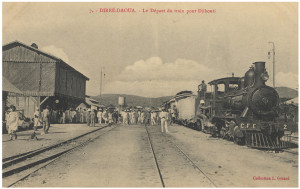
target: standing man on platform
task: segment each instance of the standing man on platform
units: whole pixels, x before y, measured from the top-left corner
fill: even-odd
[[[95,120],[96,116],[95,111],[96,110],[92,109],[90,114],[91,124],[90,126],[93,127],[95,127]]]
[[[43,121],[43,134],[48,134],[48,133],[50,126],[50,116],[51,118],[50,114],[51,116],[50,111],[50,107],[48,106],[46,106],[46,110],[45,108],[42,113]]]
[[[87,119],[87,126],[90,126],[91,118],[91,114],[90,116],[91,112],[91,109],[88,109],[87,112],[86,121]]]
[[[162,109],[162,110],[159,115],[159,116],[161,120],[161,132],[164,132],[164,128],[166,133],[170,132],[168,130],[168,125],[167,121],[168,123],[168,119],[169,113],[164,109]]]
[[[84,121],[84,113],[82,109],[80,107],[80,123],[83,123]]]
[[[102,113],[103,115],[102,110],[99,110],[97,114],[98,122],[101,126],[102,123]]]

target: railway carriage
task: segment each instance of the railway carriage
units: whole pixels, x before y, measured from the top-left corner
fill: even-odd
[[[194,125],[193,123],[195,122],[195,109],[197,101],[196,99],[197,99],[196,95],[192,94],[192,92],[190,91],[183,91],[178,93],[177,93],[174,99],[176,110],[177,108],[177,120],[179,123],[190,127]]]

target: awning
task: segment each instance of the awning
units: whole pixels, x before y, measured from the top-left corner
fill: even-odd
[[[17,88],[4,77],[2,77],[2,91],[3,91],[13,94],[22,94],[22,91],[21,91]]]

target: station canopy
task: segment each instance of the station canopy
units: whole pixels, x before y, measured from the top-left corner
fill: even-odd
[[[22,94],[22,91],[21,91],[11,83],[4,77],[2,77],[2,91],[4,91],[9,93],[18,94]]]

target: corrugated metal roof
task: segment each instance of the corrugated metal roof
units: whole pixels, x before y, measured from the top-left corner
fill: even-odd
[[[61,59],[57,57],[45,52],[38,49],[30,46],[18,41],[15,41],[11,42],[7,44],[3,45],[2,50],[3,48],[3,51],[7,50],[13,47],[14,46],[21,45],[33,51],[37,52],[46,56],[53,59],[59,63],[60,63],[68,67],[72,70],[73,70],[77,72],[87,80],[89,80],[89,78],[84,75],[68,64]]]

